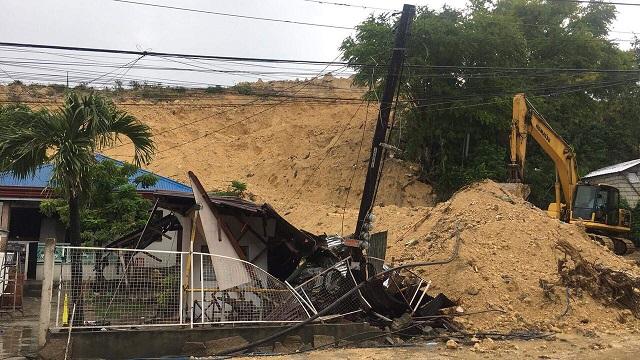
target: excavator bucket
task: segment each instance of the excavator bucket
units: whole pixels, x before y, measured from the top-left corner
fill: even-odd
[[[518,183],[499,183],[500,187],[507,192],[517,197],[519,197],[525,200],[527,199],[531,192],[531,188],[528,184]]]

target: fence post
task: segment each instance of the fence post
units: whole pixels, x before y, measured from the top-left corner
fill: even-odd
[[[184,288],[183,284],[184,280],[184,260],[183,262],[184,255],[182,252],[180,255],[180,279],[179,292],[180,290],[179,299],[179,322],[181,326],[183,324],[184,308],[183,300]]]
[[[193,273],[194,265],[193,267],[194,261],[194,255],[191,248],[190,255],[191,259],[190,274],[190,306],[190,327],[192,330],[193,326],[194,316],[195,312],[194,303],[194,277],[193,279],[194,271]]]
[[[43,275],[40,310],[38,337],[38,346],[43,347],[46,342],[46,336],[48,331],[50,319],[53,278],[54,251],[56,242],[55,238],[47,238],[45,242],[44,256]]]
[[[203,259],[204,255],[200,253],[200,282],[201,302],[201,322],[203,325],[205,321],[204,317],[205,309],[204,286],[203,265]]]

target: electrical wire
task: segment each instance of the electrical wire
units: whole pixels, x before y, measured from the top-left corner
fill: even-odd
[[[377,10],[394,12],[399,10],[387,8],[374,7],[367,5],[360,5],[344,3],[332,2],[328,1],[314,0],[299,0],[301,1],[319,4],[324,5],[340,6],[345,7],[350,7],[364,9]]]
[[[555,2],[565,2],[583,4],[587,4],[592,5],[590,4],[601,5],[605,5],[626,6],[640,6],[640,3],[619,2],[617,1],[609,1],[589,0],[550,0],[548,1]]]
[[[352,62],[325,61],[315,60],[278,59],[272,58],[258,58],[192,54],[126,50],[82,47],[69,46],[49,45],[25,43],[0,42],[0,46],[23,48],[62,50],[78,52],[86,52],[119,54],[142,55],[160,57],[168,57],[189,58],[213,60],[223,60],[242,61],[266,63],[285,63],[315,65],[342,65],[352,67],[378,67],[387,66],[387,64],[372,64]],[[640,70],[636,69],[600,69],[578,68],[542,67],[511,67],[489,66],[451,65],[405,65],[412,68],[456,70],[493,70],[516,71],[535,71],[558,72],[583,73],[628,73],[639,74]]]
[[[16,81],[10,74],[1,67],[0,66],[0,71],[1,71],[10,79],[14,82]]]
[[[189,8],[158,4],[126,0],[109,0],[111,1],[126,4],[150,7],[159,8],[189,12],[213,15],[255,20],[265,21],[299,25],[321,27],[326,28],[346,30],[353,30],[355,27],[350,27],[326,24],[315,23],[281,19],[261,17],[212,11],[200,9]]]
[[[98,80],[115,72],[118,70],[123,69],[127,69],[124,74],[130,70],[132,66],[133,66],[141,59],[146,55],[143,54],[128,63],[123,65],[120,67],[116,68],[116,69],[106,73],[90,81],[86,84],[87,86]]]
[[[210,132],[205,132],[205,134],[189,141],[177,144],[166,149],[161,150],[156,153],[161,153],[189,144],[206,137],[212,134],[217,133],[228,128],[244,122],[254,117],[270,110],[286,102],[288,99],[285,98],[281,101],[251,115],[239,120],[226,125],[215,130]],[[323,73],[328,67],[328,64],[323,70],[318,73],[315,77],[303,83],[301,87],[293,93],[295,95],[310,84],[314,80],[320,77]],[[341,54],[338,54],[337,58],[341,56]],[[204,118],[196,121],[200,121],[204,120]]]

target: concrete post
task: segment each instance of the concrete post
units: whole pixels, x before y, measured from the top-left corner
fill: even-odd
[[[45,242],[44,254],[43,275],[40,310],[38,337],[38,346],[41,347],[45,345],[46,341],[46,336],[49,328],[51,305],[54,271],[54,253],[56,241],[55,238],[48,238]]]

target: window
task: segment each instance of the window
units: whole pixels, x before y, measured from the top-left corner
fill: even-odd
[[[595,206],[597,195],[597,188],[593,186],[585,185],[577,186],[574,200],[573,217],[572,218],[590,220]],[[604,200],[600,198],[601,201]]]

